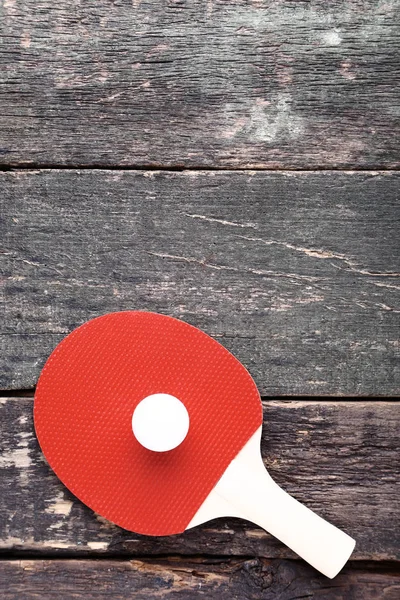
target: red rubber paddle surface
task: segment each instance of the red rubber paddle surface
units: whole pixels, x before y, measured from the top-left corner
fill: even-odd
[[[108,314],[90,321],[75,330],[58,345],[46,363],[39,380],[34,403],[34,419],[37,436],[45,457],[62,482],[81,500],[99,514],[125,529],[149,535],[166,535],[183,532],[199,508],[237,454],[262,423],[262,409],[259,394],[251,377],[241,363],[220,344],[198,329],[174,318],[148,312],[131,311]],[[154,393],[171,394],[183,402],[189,412],[190,424],[188,435],[179,447],[164,453],[151,452],[140,445],[133,435],[131,421],[134,409],[141,400]]]

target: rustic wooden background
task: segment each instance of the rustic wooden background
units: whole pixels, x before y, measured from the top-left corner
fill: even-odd
[[[399,464],[399,332],[400,0],[161,0],[153,2],[142,0],[0,0],[0,46],[1,327],[0,410],[0,596],[5,599],[172,599],[395,600],[400,599]],[[265,420],[262,449],[265,462],[275,479],[293,495],[356,538],[357,546],[350,563],[334,581],[322,577],[271,536],[249,523],[233,519],[214,521],[177,537],[151,538],[123,531],[90,511],[68,492],[49,469],[38,448],[32,424],[33,388],[47,355],[66,334],[85,320],[112,310],[150,309],[178,317],[203,329],[236,354],[254,376],[263,398]]]

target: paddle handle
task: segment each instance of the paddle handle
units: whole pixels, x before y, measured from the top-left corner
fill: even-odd
[[[254,522],[283,542],[311,565],[329,578],[335,577],[350,557],[356,542],[348,535],[322,518],[292,497],[276,484],[267,473],[262,485],[257,484],[260,493],[251,500],[251,504],[247,506],[249,517]]]
[[[355,545],[355,540],[333,525],[329,523],[292,497],[275,483],[265,468],[260,453],[261,426],[230,464],[210,494],[189,523],[188,528],[195,526],[221,516],[230,516],[242,518],[257,524],[283,542],[307,562],[329,578],[335,577],[350,557]]]
[[[211,503],[201,511],[199,523],[222,514],[244,518],[255,523],[276,537],[323,574],[330,578],[335,577],[350,557],[355,545],[355,540],[345,533],[319,516],[296,500],[276,484],[265,468],[259,452],[261,427],[231,463],[210,495]]]

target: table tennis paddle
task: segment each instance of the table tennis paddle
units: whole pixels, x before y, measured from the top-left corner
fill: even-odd
[[[35,394],[34,419],[37,436],[45,457],[62,482],[90,508],[121,527],[139,533],[159,536],[179,533],[216,517],[229,516],[244,518],[259,525],[282,541],[322,573],[332,578],[341,570],[354,548],[354,540],[288,495],[273,481],[264,467],[260,453],[262,406],[255,383],[243,365],[220,344],[198,329],[174,318],[148,312],[129,311],[108,314],[89,321],[76,329],[57,346],[43,368]]]

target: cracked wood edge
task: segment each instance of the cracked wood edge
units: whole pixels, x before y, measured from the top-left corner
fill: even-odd
[[[399,136],[393,134],[397,130],[398,96],[399,1],[358,0],[344,3],[340,0],[305,2],[231,1],[228,6],[224,2],[195,0],[189,3],[172,0],[154,5],[143,2],[112,2],[100,0],[93,4],[45,0],[5,0],[1,7],[0,81],[2,88],[0,108],[1,160],[5,165],[170,166],[280,168],[396,168],[399,164]]]
[[[394,395],[400,392],[398,316],[400,291],[398,239],[399,217],[398,190],[399,174],[394,172],[183,172],[137,172],[92,170],[2,172],[0,180],[3,191],[0,201],[3,218],[0,228],[2,242],[1,271],[4,292],[0,299],[3,315],[0,387],[10,389],[33,388],[46,358],[64,336],[86,320],[111,310],[151,310],[180,318],[204,330],[232,351],[249,370],[263,396]]]
[[[399,589],[399,571],[389,566],[348,564],[334,580],[327,579],[305,564],[294,561],[280,560],[268,560],[256,558],[244,560],[237,559],[227,560],[215,559],[174,557],[160,560],[152,559],[121,561],[101,560],[97,561],[79,560],[32,560],[0,561],[0,592],[3,600],[14,600],[22,597],[27,600],[42,599],[52,599],[56,589],[58,598],[92,598],[95,589],[95,599],[110,598],[144,600],[151,598],[197,599],[200,595],[221,600],[237,598],[272,600],[291,600],[316,597],[320,600],[332,600],[358,598],[365,600],[397,600]]]
[[[269,472],[280,486],[317,513],[355,538],[357,543],[352,559],[359,560],[399,560],[400,539],[398,531],[393,526],[393,519],[400,509],[397,483],[399,479],[398,438],[400,416],[396,402],[330,401],[264,401],[264,422],[262,442],[262,453]],[[33,399],[2,398],[0,405],[0,495],[2,499],[2,518],[0,522],[0,546],[2,550],[22,557],[27,552],[39,554],[53,553],[75,557],[77,553],[91,555],[128,555],[205,554],[210,555],[259,556],[267,558],[294,558],[294,554],[280,542],[252,524],[236,519],[215,520],[177,536],[147,537],[124,531],[93,512],[85,506],[64,487],[47,465],[39,449],[33,428],[32,417]]]

